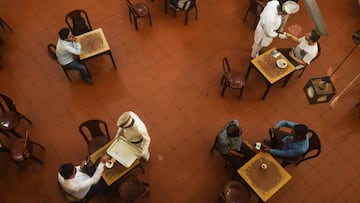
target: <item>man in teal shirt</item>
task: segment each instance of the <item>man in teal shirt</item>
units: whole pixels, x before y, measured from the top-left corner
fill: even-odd
[[[277,123],[274,127],[270,129],[270,140],[264,140],[264,143],[269,147],[265,146],[262,150],[268,152],[274,156],[281,157],[294,158],[303,154],[308,150],[309,146],[308,127],[303,124],[299,124],[286,120],[282,120]],[[286,133],[278,129],[282,127],[290,128],[291,130],[290,134]]]

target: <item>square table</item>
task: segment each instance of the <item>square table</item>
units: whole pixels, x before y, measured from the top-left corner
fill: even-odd
[[[98,29],[76,36],[81,45],[81,52],[79,56],[80,61],[84,61],[96,56],[103,54],[106,54],[110,56],[115,70],[117,68],[112,55],[110,48],[103,32],[102,28],[98,28]]]
[[[129,173],[134,169],[138,167],[144,172],[144,170],[142,167],[140,160],[136,159],[134,163],[128,168],[125,167],[115,160],[112,168],[107,168],[106,166],[102,174],[102,177],[108,186],[115,182]],[[114,140],[112,140],[92,154],[90,155],[90,159],[91,163],[95,163],[98,158],[105,154],[107,149],[109,148],[113,141]]]
[[[270,154],[266,152],[260,151],[250,160],[245,164],[237,171],[238,173],[252,189],[263,202],[267,201],[271,197],[291,179],[291,176],[287,172]],[[261,168],[261,164],[266,164],[267,168],[265,169]]]
[[[249,75],[252,68],[253,68],[258,71],[265,80],[267,85],[267,88],[262,98],[264,100],[268,93],[272,85],[284,78],[286,78],[283,85],[284,88],[291,77],[294,71],[296,70],[294,65],[282,54],[279,51],[276,58],[272,55],[272,51],[276,50],[276,48],[272,48],[264,53],[253,59],[252,59],[250,63],[246,74],[245,79],[247,81]],[[277,67],[276,62],[279,59],[284,59],[287,63],[287,67],[282,69]]]

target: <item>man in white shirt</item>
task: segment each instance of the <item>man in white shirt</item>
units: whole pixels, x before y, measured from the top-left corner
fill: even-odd
[[[313,59],[317,56],[319,52],[318,45],[318,41],[320,38],[320,34],[317,30],[313,30],[309,32],[306,35],[299,38],[294,35],[293,34],[284,32],[283,34],[285,38],[289,38],[293,41],[297,43],[297,45],[293,48],[281,48],[277,49],[296,67],[296,69],[301,69],[305,67],[306,65],[310,64]]]
[[[122,114],[119,118],[117,122],[117,126],[119,127],[116,135],[115,138],[119,138],[117,137],[122,136],[127,140],[136,146],[139,150],[139,154],[136,155],[140,158],[141,157],[147,161],[148,161],[150,157],[149,148],[150,142],[151,140],[146,127],[144,123],[142,121],[135,113],[131,111],[127,111]]]
[[[72,69],[79,70],[82,78],[85,81],[90,85],[93,85],[93,83],[89,76],[86,66],[82,63],[76,60],[73,59],[74,55],[80,55],[81,49],[81,45],[78,41],[77,38],[72,35],[71,31],[67,28],[62,28],[59,32],[59,37],[56,48],[56,54],[58,62],[65,68],[68,69]]]
[[[90,198],[93,197],[100,192],[104,190],[107,186],[103,179],[100,178],[104,169],[104,165],[109,159],[109,155],[103,155],[100,160],[99,164],[95,163],[93,167],[96,167],[95,171],[90,169],[91,170],[85,170],[85,161],[82,162],[81,166],[75,166],[71,163],[63,164],[60,168],[58,174],[58,182],[65,192],[69,194],[79,200],[86,198]]]

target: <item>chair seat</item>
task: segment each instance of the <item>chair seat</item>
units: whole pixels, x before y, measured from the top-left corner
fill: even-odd
[[[138,2],[137,3],[133,3],[133,6],[137,14],[141,17],[146,16],[148,14],[148,10],[144,3]]]
[[[4,130],[9,130],[13,129],[18,125],[20,121],[20,117],[19,116],[16,112],[12,111],[7,111],[0,114],[0,128]]]
[[[30,152],[25,148],[24,150],[25,141],[26,143],[26,138],[20,138],[18,139],[17,139],[12,143],[11,152],[12,159],[15,161],[23,161],[28,158],[30,157]]]
[[[99,137],[95,137],[89,142],[88,147],[89,154],[92,154],[93,153],[110,141],[108,138],[109,137],[103,136],[97,136]]]
[[[230,87],[235,88],[240,88],[245,85],[245,77],[244,73],[240,72],[232,71],[225,74],[226,79],[230,82],[229,83]]]

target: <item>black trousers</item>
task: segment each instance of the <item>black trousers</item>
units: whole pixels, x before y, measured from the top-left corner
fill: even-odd
[[[100,193],[110,188],[108,186],[106,183],[103,179],[104,178],[100,178],[100,179],[96,184],[92,185],[90,189],[84,198],[86,199],[90,199],[94,197]],[[82,171],[91,177],[93,176],[100,161],[100,157],[93,165],[84,167],[82,170]]]
[[[245,155],[244,159],[236,156],[230,155],[226,155],[227,160],[231,163],[233,167],[237,169],[241,167],[242,166],[254,156],[256,155],[256,152],[255,152],[244,143],[243,143],[239,152],[238,150],[237,152]]]

